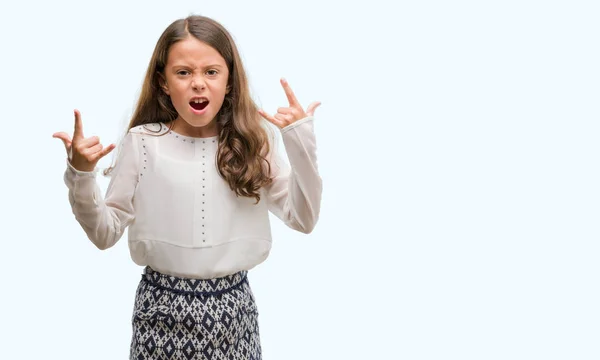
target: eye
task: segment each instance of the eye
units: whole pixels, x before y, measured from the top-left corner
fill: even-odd
[[[178,72],[177,70],[177,75],[185,76],[186,75],[190,74],[190,72],[186,70],[179,70]]]
[[[211,69],[212,70],[208,70],[207,73],[210,76],[214,76],[218,74],[217,70]]]

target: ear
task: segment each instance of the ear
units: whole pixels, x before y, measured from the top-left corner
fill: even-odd
[[[164,94],[170,95],[170,94],[166,80],[163,75],[162,73],[158,72],[158,81],[162,90],[166,93]]]
[[[226,88],[226,90],[225,94],[229,94],[231,90],[231,86],[228,85]]]

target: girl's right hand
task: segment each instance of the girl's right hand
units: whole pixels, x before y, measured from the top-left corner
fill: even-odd
[[[75,122],[73,137],[72,140],[66,132],[58,132],[53,134],[53,137],[63,141],[69,160],[72,166],[79,171],[90,172],[94,170],[98,161],[103,157],[109,153],[115,148],[115,144],[111,144],[104,148],[96,135],[88,138],[84,138],[82,127],[81,115],[78,110],[74,110]]]

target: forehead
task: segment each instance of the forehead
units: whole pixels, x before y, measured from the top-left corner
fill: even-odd
[[[225,66],[225,60],[216,49],[192,36],[190,36],[185,39],[177,42],[170,47],[167,62],[167,66],[185,65],[196,66],[201,66],[209,64],[219,64]]]

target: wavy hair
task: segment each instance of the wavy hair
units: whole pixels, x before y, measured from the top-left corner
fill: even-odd
[[[216,116],[219,133],[218,148],[216,160],[219,174],[227,183],[237,196],[255,198],[257,203],[260,201],[260,188],[271,183],[270,171],[271,167],[267,159],[270,149],[268,136],[257,107],[250,95],[247,77],[238,51],[234,41],[228,31],[220,24],[214,20],[203,16],[194,15],[186,18],[177,20],[168,26],[158,40],[149,64],[136,108],[128,126],[128,130],[139,125],[154,123],[168,123],[179,117],[169,97],[161,88],[161,77],[164,72],[171,46],[177,42],[192,36],[214,48],[225,60],[229,71],[228,86],[231,90],[226,95],[222,106]],[[104,172],[108,175],[113,167]]]

